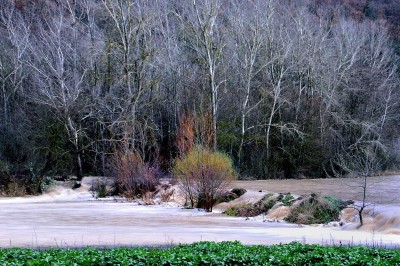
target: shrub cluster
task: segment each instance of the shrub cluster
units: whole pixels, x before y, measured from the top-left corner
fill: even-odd
[[[240,205],[234,206],[226,210],[226,214],[231,216],[246,217],[252,217],[267,213],[274,205],[280,202],[285,206],[291,206],[294,199],[294,197],[291,193],[285,194],[281,194],[275,195],[270,193],[265,195],[262,199],[255,203],[254,204],[246,203]]]
[[[113,181],[109,180],[106,178],[98,178],[92,182],[90,189],[91,192],[93,197],[98,198],[104,198],[108,196],[112,196],[115,195],[116,187],[115,189],[115,184]]]
[[[26,196],[27,194],[34,195],[39,194],[45,192],[49,189],[54,186],[55,182],[53,178],[49,176],[38,175],[34,172],[32,168],[24,172],[17,174],[12,174],[10,170],[8,164],[0,160],[0,194],[9,196],[13,197],[17,197]]]
[[[226,188],[236,176],[231,159],[225,154],[219,152],[215,152],[198,146],[194,148],[181,158],[176,161],[173,171],[177,177],[179,185],[184,192],[189,202],[191,208],[195,207],[203,208],[208,211],[211,211],[218,197],[222,195]]]
[[[316,194],[312,194],[306,198],[297,206],[293,207],[289,215],[285,220],[292,223],[305,224],[313,224],[326,223],[338,220],[341,209],[331,201],[327,200],[327,199]]]
[[[156,164],[145,163],[141,157],[138,153],[128,152],[117,152],[114,156],[112,165],[115,173],[116,179],[117,191],[121,194],[128,198],[132,199],[140,196],[144,196],[146,193],[155,191],[159,183],[159,179],[161,175],[161,172],[159,168]]]

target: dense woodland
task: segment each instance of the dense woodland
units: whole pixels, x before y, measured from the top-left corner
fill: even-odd
[[[377,171],[396,167],[399,160],[399,76],[397,55],[400,2],[394,1],[202,0],[14,0],[2,0],[0,5],[0,172],[15,176],[98,175],[113,175],[113,163],[116,154],[132,152],[146,162],[159,165],[164,174],[169,174],[176,159],[187,145],[200,145],[224,152],[232,158],[240,177],[273,178],[335,177],[354,172]]]

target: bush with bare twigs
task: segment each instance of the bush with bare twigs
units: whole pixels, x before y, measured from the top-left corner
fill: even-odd
[[[225,154],[208,150],[201,147],[197,146],[180,159],[177,160],[175,164],[174,171],[178,179],[179,185],[185,194],[189,203],[192,208],[196,206],[211,212],[217,198],[225,191],[225,190],[232,180],[236,179],[236,176],[231,159]]]
[[[138,153],[128,152],[120,152],[115,154],[112,162],[116,177],[116,183],[118,192],[128,198],[134,198],[142,196],[145,196],[147,192],[154,192],[159,184],[160,171],[159,167],[155,164],[150,164],[143,161],[141,157]]]
[[[160,187],[160,196],[161,202],[169,202],[173,196],[175,191],[171,184],[162,184]]]
[[[24,183],[17,179],[13,177],[12,177],[10,181],[7,185],[5,191],[4,189],[4,194],[11,197],[22,197],[27,195],[28,194],[27,189]]]

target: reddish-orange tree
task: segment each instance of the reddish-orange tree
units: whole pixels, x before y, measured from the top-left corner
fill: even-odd
[[[204,147],[211,148],[213,140],[212,125],[212,120],[210,112],[205,112],[207,113],[197,115],[197,114],[191,115],[193,114],[186,113],[180,117],[180,122],[175,134],[176,140],[176,144],[178,151],[178,157],[182,157],[193,149],[196,144]]]
[[[185,114],[180,117],[180,123],[178,129],[177,127],[176,136],[176,145],[178,149],[179,156],[181,156],[192,150],[195,141],[194,120],[193,116],[186,114]]]

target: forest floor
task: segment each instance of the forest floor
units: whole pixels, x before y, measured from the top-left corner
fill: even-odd
[[[159,205],[145,206],[115,198],[100,200],[95,199],[89,189],[90,178],[85,178],[82,187],[75,190],[65,187],[59,187],[44,195],[34,197],[14,198],[0,198],[0,247],[57,247],[70,248],[88,246],[106,246],[169,245],[202,241],[229,241],[238,240],[245,244],[274,244],[298,241],[305,243],[332,244],[354,244],[388,246],[400,246],[400,209],[397,195],[400,183],[400,176],[375,178],[377,182],[371,182],[370,195],[370,202],[377,201],[370,208],[366,226],[356,230],[353,222],[349,226],[339,227],[323,225],[311,225],[307,226],[287,223],[282,221],[266,221],[258,217],[252,218],[230,217],[222,214],[218,206],[210,213],[195,209],[184,209],[175,202],[163,203]],[[299,195],[314,192],[358,200],[357,189],[350,184],[352,180],[327,179],[323,180],[298,180],[236,181],[231,187],[244,187],[249,191],[240,198],[244,201],[259,197],[265,191],[288,192],[295,193]],[[353,180],[355,186],[358,180]]]

